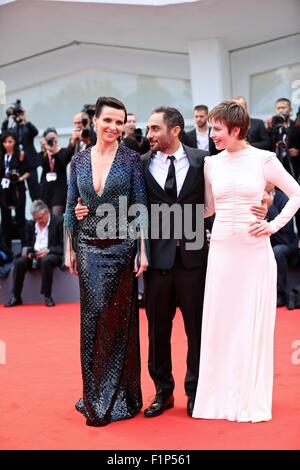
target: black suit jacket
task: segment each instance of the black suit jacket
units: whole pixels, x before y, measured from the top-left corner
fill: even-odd
[[[287,246],[294,251],[295,258],[297,254],[298,242],[298,238],[294,230],[293,219],[291,219],[288,223],[277,232],[271,235],[270,239],[272,246],[281,245]],[[288,197],[281,191],[276,187],[275,194],[273,204],[269,207],[267,215],[267,219],[270,221],[274,220],[276,216],[280,213],[288,201]]]
[[[197,138],[196,129],[194,129],[184,134],[183,141],[183,143],[190,147],[195,148],[197,148]],[[219,153],[220,151],[216,149],[215,145],[212,139],[209,136],[209,155],[214,155]]]
[[[196,211],[200,209],[196,204],[204,204],[204,175],[203,171],[204,163],[204,158],[208,153],[204,151],[188,147],[183,145],[185,151],[187,155],[190,165],[181,190],[176,201],[183,208],[184,204],[189,204],[192,210],[192,217],[193,231],[196,227]],[[151,261],[151,267],[155,269],[170,269],[174,266],[176,253],[177,240],[174,237],[167,240],[161,239],[150,239]],[[149,214],[151,214],[151,205],[155,204],[159,205],[164,204],[172,205],[173,202],[164,190],[157,182],[148,169],[152,156],[151,150],[141,157],[143,162],[144,174],[147,187],[147,193],[149,206]],[[204,244],[202,248],[197,250],[186,250],[186,242],[194,242],[190,240],[186,240],[183,232],[183,238],[180,242],[180,248],[184,267],[189,269],[206,265],[208,250],[205,231],[204,232]],[[164,224],[161,220],[159,224]]]
[[[250,118],[250,126],[247,135],[247,141],[253,146],[260,149],[266,150],[270,150],[271,146],[271,144],[269,136],[263,121],[259,119]]]
[[[51,215],[48,236],[48,244],[49,254],[54,254],[62,258],[63,252],[63,218],[59,216]],[[36,239],[35,228],[35,220],[29,220],[26,225],[26,240],[25,245],[28,250],[33,250]]]
[[[14,127],[8,129],[8,120],[4,120],[2,127],[2,132],[7,130],[12,132],[16,135],[18,139],[18,143],[22,145],[25,154],[25,158],[27,163],[27,165],[30,170],[36,168],[39,164],[39,158],[36,150],[34,146],[34,138],[38,135],[39,131],[31,122],[27,122],[23,124],[18,124]]]

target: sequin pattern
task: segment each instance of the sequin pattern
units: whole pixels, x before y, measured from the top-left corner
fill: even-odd
[[[88,424],[99,426],[115,421],[132,417],[140,411],[142,404],[140,381],[140,357],[137,291],[136,279],[133,272],[136,242],[128,237],[124,239],[108,239],[100,240],[96,235],[96,227],[99,220],[96,210],[100,204],[113,204],[117,214],[117,224],[123,215],[119,213],[119,196],[126,196],[129,204],[138,203],[146,204],[146,191],[140,158],[136,153],[121,144],[118,150],[107,177],[103,193],[99,196],[95,191],[93,186],[90,148],[77,154],[72,159],[65,220],[65,226],[71,234],[75,236],[80,289],[81,315],[81,359],[83,383],[83,397],[77,402],[76,407],[88,420]],[[74,210],[79,196],[89,208],[89,215],[81,222],[76,221]]]

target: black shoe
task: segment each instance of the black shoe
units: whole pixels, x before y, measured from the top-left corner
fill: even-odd
[[[51,307],[55,306],[55,302],[53,300],[51,296],[44,296],[44,301],[46,306]]]
[[[278,293],[277,296],[277,308],[281,307],[286,306],[286,295],[283,293]]]
[[[194,406],[195,398],[194,396],[192,397],[188,397],[187,406],[187,415],[191,417],[192,417]]]
[[[87,417],[86,424],[87,426],[96,427],[102,427],[108,425],[106,424],[110,424],[107,421],[103,420],[102,420],[98,422],[92,421],[88,418]]]
[[[175,396],[171,395],[166,396],[166,395],[159,394],[158,396],[157,394],[154,400],[149,407],[144,410],[144,416],[147,417],[155,417],[160,415],[167,409],[174,407],[174,397]]]
[[[9,301],[3,306],[8,307],[13,307],[18,305],[22,305],[23,303],[21,297],[16,297],[18,296],[13,295]]]

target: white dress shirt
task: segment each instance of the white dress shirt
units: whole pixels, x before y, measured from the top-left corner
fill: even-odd
[[[149,166],[149,170],[152,175],[160,186],[164,189],[165,183],[167,178],[170,162],[169,155],[159,151],[152,156]],[[189,161],[185,151],[181,144],[176,152],[172,154],[175,158],[174,162],[176,179],[177,191],[177,197],[181,190],[182,186],[187,174],[189,167]]]
[[[35,251],[39,251],[45,248],[49,248],[48,247],[49,226],[51,217],[49,213],[48,221],[47,225],[43,228],[42,229],[36,221],[35,228],[36,239],[35,243],[34,248]]]
[[[207,132],[204,134],[205,133],[200,133],[196,127],[197,144],[197,148],[200,149],[207,151],[209,150],[209,131],[207,128]]]

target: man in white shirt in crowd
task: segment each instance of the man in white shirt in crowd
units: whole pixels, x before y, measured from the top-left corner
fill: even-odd
[[[41,200],[37,200],[33,202],[31,209],[33,220],[27,222],[26,231],[26,241],[25,245],[22,249],[22,256],[16,260],[13,273],[13,281],[12,296],[9,301],[5,306],[11,307],[23,304],[21,296],[25,275],[28,269],[40,269],[42,278],[41,293],[44,297],[44,302],[46,306],[51,307],[56,306],[51,295],[53,275],[54,268],[62,263],[63,249],[63,221],[62,217],[51,214],[46,204]]]

